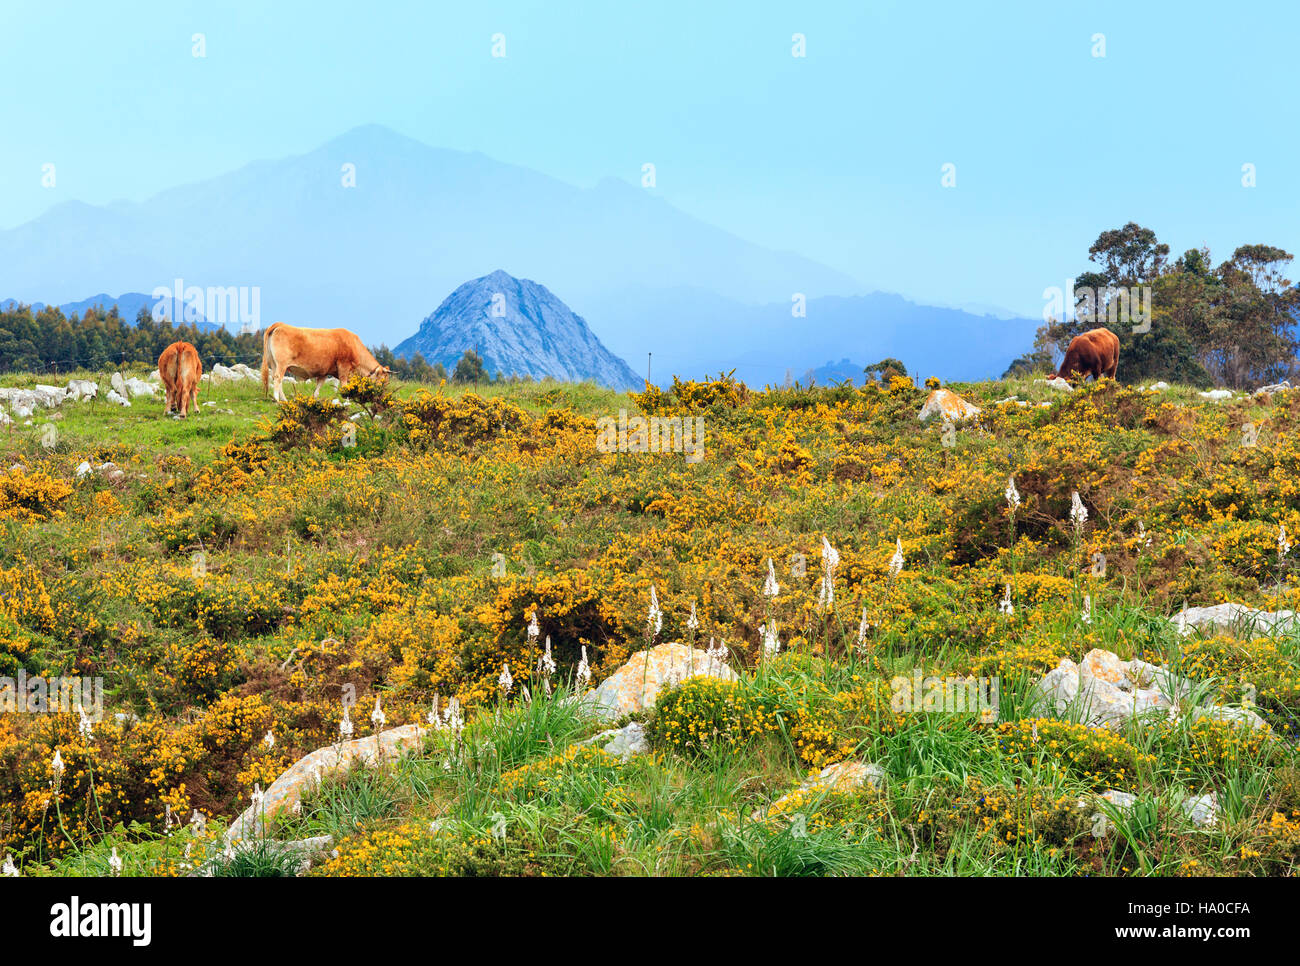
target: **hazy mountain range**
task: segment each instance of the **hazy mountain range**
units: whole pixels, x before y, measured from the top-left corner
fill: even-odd
[[[400,344],[450,291],[498,269],[543,284],[586,320],[592,333],[640,373],[650,351],[655,380],[734,368],[749,382],[768,383],[845,356],[868,363],[892,355],[917,371],[950,379],[998,375],[1012,358],[1027,349],[1036,323],[921,305],[884,293],[868,294],[857,280],[808,258],[755,245],[676,209],[651,191],[609,178],[587,189],[478,154],[434,148],[374,125],[357,128],[304,155],[252,163],[218,178],[170,189],[146,200],[97,206],[69,201],[18,227],[0,232],[0,295],[33,302],[83,299],[89,291],[148,291],[183,280],[185,286],[258,288],[261,321],[353,328],[370,344]],[[796,292],[807,299],[807,318],[790,316]]]

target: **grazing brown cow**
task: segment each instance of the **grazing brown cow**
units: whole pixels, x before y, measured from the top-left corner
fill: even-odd
[[[1062,378],[1069,381],[1076,377],[1082,380],[1089,376],[1098,381],[1104,374],[1112,379],[1116,376],[1119,357],[1119,338],[1107,328],[1095,328],[1074,337],[1070,342],[1059,371],[1050,378]]]
[[[322,329],[302,328],[278,322],[266,328],[263,337],[264,347],[261,370],[263,388],[268,389],[268,378],[274,384],[274,398],[278,401],[286,401],[281,384],[286,373],[317,380],[314,396],[318,396],[325,379],[333,375],[344,384],[356,373],[386,382],[391,370],[381,365],[353,332],[345,329]]]
[[[166,403],[165,413],[179,412],[182,417],[187,417],[191,407],[198,413],[198,390],[203,369],[197,349],[189,342],[176,342],[165,348],[158,360],[158,369],[165,388]]]

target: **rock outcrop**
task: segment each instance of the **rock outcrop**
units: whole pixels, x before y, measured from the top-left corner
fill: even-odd
[[[373,766],[383,761],[395,760],[404,753],[419,747],[425,732],[420,726],[412,724],[391,729],[369,737],[345,741],[323,747],[303,757],[282,774],[263,794],[260,804],[255,802],[231,825],[226,834],[227,841],[232,843],[247,839],[262,838],[280,814],[302,800],[304,792],[315,789],[326,775],[343,771],[357,763]]]
[[[865,787],[878,791],[885,785],[885,771],[881,766],[858,761],[844,761],[827,766],[803,782],[795,789],[779,798],[765,809],[758,809],[751,816],[756,822],[771,816],[787,813],[803,801],[811,801],[823,794],[834,791],[851,791]]]
[[[1273,612],[1263,611],[1238,603],[1223,603],[1206,607],[1185,608],[1171,619],[1180,634],[1185,636],[1196,630],[1213,632],[1226,631],[1249,635],[1253,633],[1270,634],[1296,629],[1297,613],[1289,610]]]
[[[648,651],[635,652],[626,663],[582,699],[591,702],[602,719],[613,721],[625,715],[652,707],[662,689],[673,686],[689,677],[705,675],[731,681],[738,677],[727,665],[710,658],[706,652],[678,642],[657,645]]]
[[[946,388],[938,388],[931,392],[918,414],[918,420],[925,422],[935,415],[950,421],[960,421],[976,417],[982,412],[979,408]]]
[[[1230,721],[1258,728],[1266,727],[1265,722],[1252,710],[1218,705],[1188,705],[1193,686],[1167,669],[1138,660],[1124,661],[1110,651],[1094,649],[1078,664],[1066,658],[1037,684],[1038,693],[1051,711],[1059,717],[1077,716],[1080,721],[1091,726],[1117,729],[1127,722],[1152,712],[1163,712],[1163,717],[1170,719],[1185,717]]]

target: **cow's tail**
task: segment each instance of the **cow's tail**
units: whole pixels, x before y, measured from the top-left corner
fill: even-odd
[[[261,363],[261,380],[265,396],[269,388],[269,368],[270,360],[269,337],[280,323],[274,323],[264,330],[263,337],[263,351]]]

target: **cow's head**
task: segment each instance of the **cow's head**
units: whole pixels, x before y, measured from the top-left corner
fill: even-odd
[[[372,377],[382,384],[387,382],[392,371],[389,367],[384,366],[380,366],[372,373]]]

